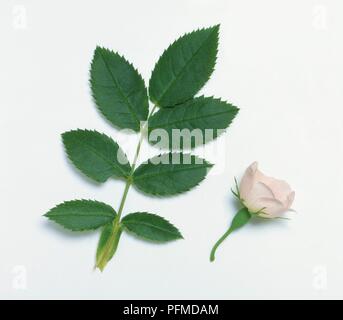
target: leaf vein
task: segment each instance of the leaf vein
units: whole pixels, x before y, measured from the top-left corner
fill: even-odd
[[[200,51],[204,46],[208,40],[212,35],[212,33],[211,32],[208,36],[199,47],[193,54],[190,59],[188,59],[182,69],[174,76],[175,73],[173,71],[173,78],[163,92],[158,100],[161,101],[170,88],[174,85],[177,79],[187,67]]]
[[[102,53],[100,51],[100,55],[104,63],[104,64],[108,71],[119,92],[124,99],[128,106],[131,112],[131,114],[136,120],[138,124],[139,122],[139,120],[137,116],[131,103],[127,97],[124,93],[121,87],[117,81],[117,80],[113,74],[106,61]]]

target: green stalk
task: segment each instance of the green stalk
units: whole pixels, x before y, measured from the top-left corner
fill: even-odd
[[[125,187],[116,217],[113,221],[110,237],[109,237],[103,250],[97,257],[96,262],[96,267],[103,271],[107,264],[109,260],[111,260],[117,249],[120,238],[122,231],[121,225],[120,223],[123,210],[127,197],[133,178],[133,174],[136,167],[144,136],[146,126],[150,117],[156,109],[156,104],[152,109],[148,116],[147,120],[145,124],[140,131],[140,138],[136,150],[133,162],[131,171],[126,181]]]
[[[217,242],[216,242],[211,251],[210,257],[210,261],[213,262],[215,259],[215,254],[217,249],[224,240],[230,235],[233,230],[230,227]]]
[[[220,237],[213,247],[210,254],[210,260],[212,263],[215,259],[215,254],[217,249],[226,238],[234,231],[244,226],[250,220],[251,216],[251,215],[247,208],[244,207],[238,211],[232,221],[230,228],[224,233],[222,237]]]

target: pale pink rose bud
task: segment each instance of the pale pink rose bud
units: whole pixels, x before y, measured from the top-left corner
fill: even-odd
[[[294,199],[295,193],[285,181],[266,176],[258,170],[258,165],[256,161],[247,168],[247,169],[241,181],[239,189],[241,201],[246,208],[252,213],[258,213],[260,216],[268,218],[274,218],[279,216],[290,209]]]

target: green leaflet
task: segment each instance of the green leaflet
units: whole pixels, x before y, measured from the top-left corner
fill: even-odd
[[[168,195],[173,195],[187,191],[199,184],[204,179],[207,174],[208,170],[212,165],[206,161],[193,155],[178,153],[168,153],[149,159],[147,163],[144,163],[135,170],[133,177],[133,182],[138,188],[146,193],[163,196]]]
[[[101,202],[90,200],[75,200],[71,201],[65,202],[58,205],[45,214],[46,217],[55,222],[61,225],[65,228],[74,231],[92,230],[104,225],[110,222],[115,218],[116,214],[113,208],[106,204]]]
[[[160,242],[166,242],[174,240],[183,238],[181,234],[178,229],[169,222],[163,218],[157,215],[149,213],[143,212],[138,212],[129,214],[122,219],[122,224],[124,227],[126,229],[137,236],[146,240]]]
[[[219,25],[210,28],[198,30],[184,35],[167,48],[159,59],[152,73],[149,84],[149,94],[151,101],[161,107],[170,107],[183,102],[193,97],[203,86],[208,80],[214,69],[217,53]]]
[[[63,142],[69,158],[76,167],[83,173],[90,178],[98,182],[105,182],[109,177],[114,176],[126,178],[132,169],[126,157],[126,156],[116,142],[115,142],[109,137],[96,131],[84,130],[74,130],[62,134]]]
[[[168,134],[169,139],[165,143],[159,142],[159,147],[172,149],[187,148],[192,148],[205,143],[214,139],[222,132],[218,130],[227,128],[238,113],[238,108],[230,104],[219,99],[215,99],[211,97],[205,97],[201,97],[195,98],[173,108],[167,108],[161,109],[149,119],[149,135],[153,130],[160,129],[164,129]],[[159,141],[148,141],[152,143]]]
[[[110,259],[111,260],[116,251],[122,231],[121,228],[114,230],[113,224],[109,223],[103,227],[99,240],[96,255],[96,268],[97,266],[102,272]]]
[[[101,47],[97,47],[92,61],[90,74],[91,78],[90,80],[92,92],[97,105],[104,116],[113,124],[121,128],[129,128],[139,132],[140,126],[140,121],[146,121],[148,114],[148,102],[147,91],[143,79],[135,68],[123,57],[116,53]]]

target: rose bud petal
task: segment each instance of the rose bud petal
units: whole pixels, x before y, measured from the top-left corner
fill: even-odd
[[[278,217],[290,209],[295,197],[295,193],[291,188],[287,182],[266,176],[262,172],[258,170],[258,163],[255,162],[249,166],[241,180],[239,189],[240,193],[240,197],[243,204],[251,213],[255,213],[266,218],[273,218]]]

